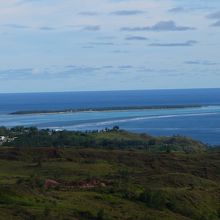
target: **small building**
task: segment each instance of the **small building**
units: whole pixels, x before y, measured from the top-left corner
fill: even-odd
[[[6,140],[6,137],[4,136],[0,136],[0,141],[2,141],[2,142]]]

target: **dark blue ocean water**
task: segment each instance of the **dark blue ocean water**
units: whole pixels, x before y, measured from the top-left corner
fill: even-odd
[[[220,89],[196,89],[192,90],[158,90],[136,91],[122,91],[100,92],[73,92],[55,93],[51,93],[7,94],[0,94],[0,112],[11,112],[21,110],[61,110],[71,108],[113,107],[120,106],[139,106],[172,105],[197,104],[206,104],[213,105],[220,104]]]
[[[0,126],[6,126],[10,127],[18,125],[31,126],[36,126],[40,128],[67,129],[72,130],[85,130],[100,129],[117,125],[124,129],[142,133],[145,132],[155,135],[174,135],[179,134],[191,137],[213,145],[220,145],[220,89],[198,89],[196,90],[163,90],[141,91],[125,91],[103,92],[78,92],[56,93],[15,94],[0,94]],[[144,106],[158,106],[161,105],[205,105],[201,108],[173,109],[139,110],[94,112],[83,112],[59,114],[17,115],[11,115],[8,113],[23,110],[61,110],[73,108],[90,108],[113,107]]]

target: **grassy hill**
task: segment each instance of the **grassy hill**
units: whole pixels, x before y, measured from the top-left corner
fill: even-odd
[[[28,147],[0,147],[0,219],[38,219],[107,220],[190,220],[215,220],[220,219],[220,151],[201,151],[192,153],[174,152],[150,152],[145,149],[108,149],[98,148],[42,147],[32,148]],[[113,133],[96,135],[97,140],[110,139],[130,140],[152,138],[133,134],[123,133]],[[155,146],[159,146],[160,138]],[[180,140],[180,145],[184,144]]]
[[[185,152],[189,153],[196,152],[201,152],[206,150],[206,146],[202,143],[198,141],[193,140],[189,138],[180,136],[166,137],[153,137],[149,135],[145,134],[138,134],[118,129],[120,128],[116,126],[111,129],[107,129],[100,131],[88,131],[84,132],[74,131],[62,131],[40,130],[33,128],[17,127],[10,129],[0,128],[0,136],[2,135],[6,136],[8,141],[4,142],[3,146],[18,147],[79,147],[113,149],[143,149],[149,152]]]

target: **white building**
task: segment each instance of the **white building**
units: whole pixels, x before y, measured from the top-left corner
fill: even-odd
[[[6,137],[4,136],[0,136],[0,141],[5,141]]]

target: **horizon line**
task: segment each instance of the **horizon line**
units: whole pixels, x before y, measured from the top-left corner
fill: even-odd
[[[213,90],[220,89],[220,88],[215,87],[217,88],[170,88],[152,89],[134,89],[116,90],[118,89],[112,90],[87,90],[65,91],[42,91],[36,92],[38,91],[28,92],[0,92],[0,95],[5,94],[42,94],[59,93],[74,93],[93,92],[127,92],[150,91],[163,91],[180,90]]]

